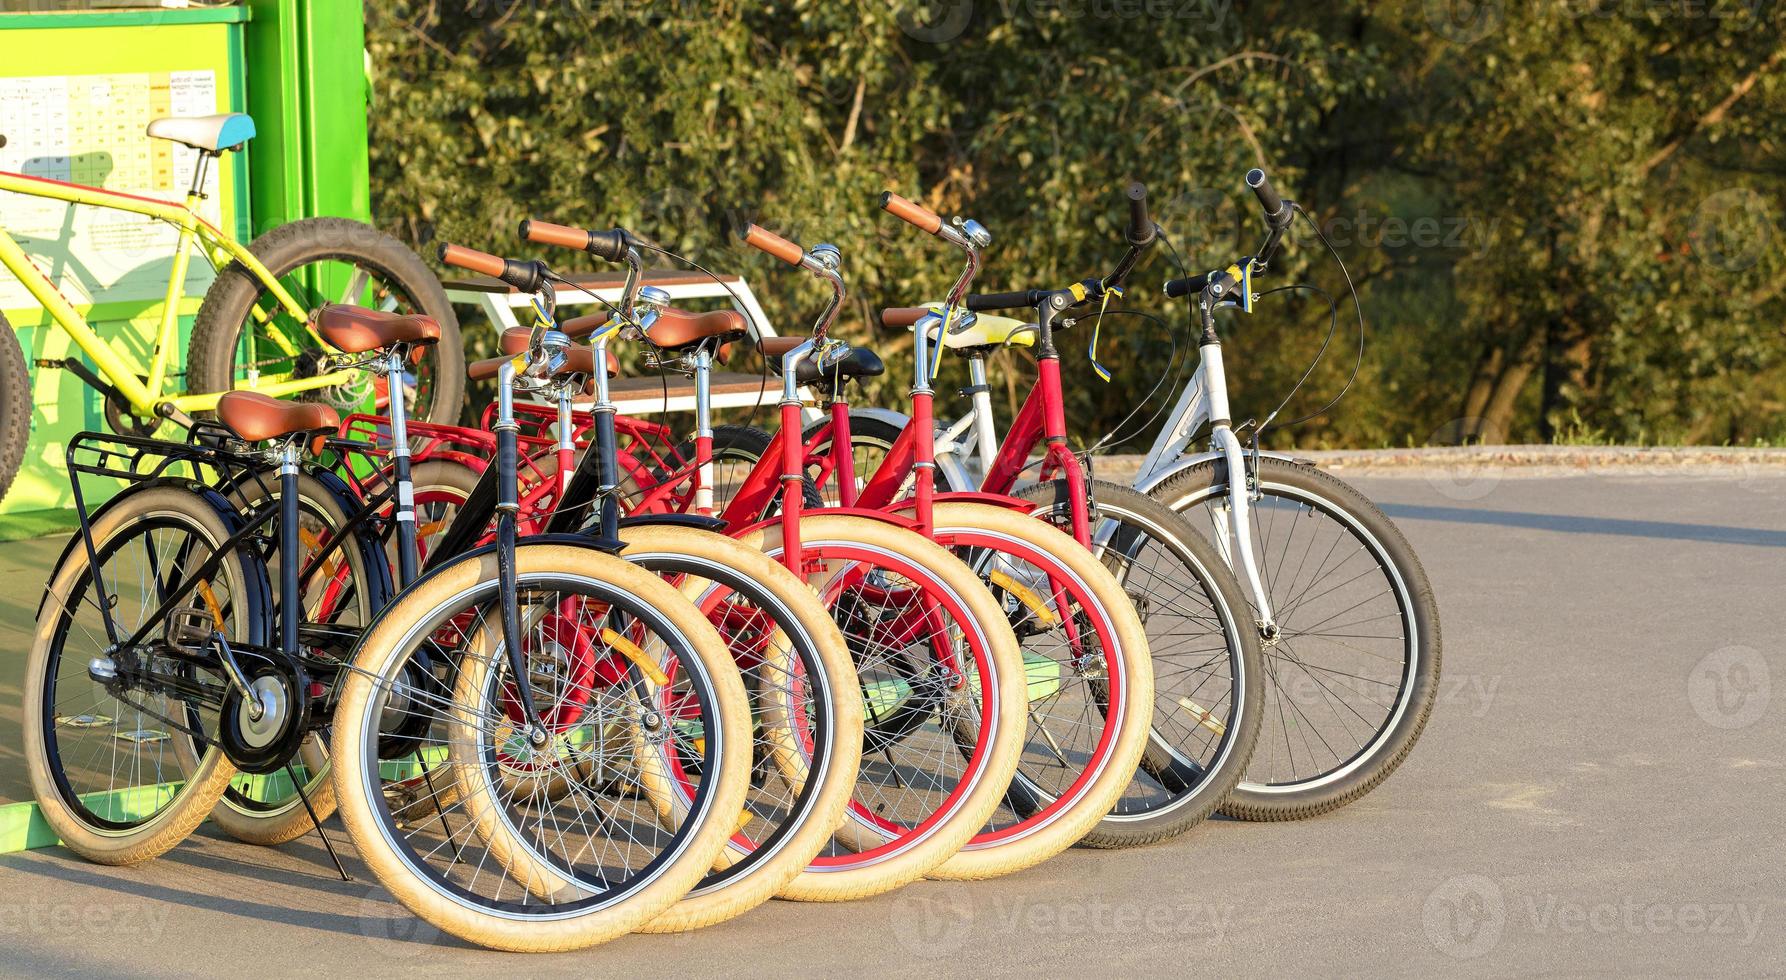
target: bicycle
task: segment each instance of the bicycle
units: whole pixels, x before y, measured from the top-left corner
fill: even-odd
[[[1184,833],[1213,813],[1242,775],[1260,724],[1261,670],[1257,642],[1246,628],[1244,597],[1220,558],[1183,520],[1134,490],[1088,479],[1077,456],[1067,450],[1058,354],[1052,346],[1054,311],[1045,311],[1042,326],[971,311],[1042,302],[1048,291],[983,296],[966,292],[991,236],[977,224],[958,217],[951,225],[927,209],[889,193],[882,207],[968,253],[968,265],[946,302],[935,307],[885,310],[882,323],[891,327],[911,326],[926,376],[934,372],[931,353],[951,348],[969,359],[973,412],[932,437],[937,440],[935,479],[954,493],[1010,494],[1036,446],[1047,443],[1042,482],[1016,493],[1023,507],[1066,531],[1113,572],[1142,618],[1157,680],[1148,748],[1121,798],[1083,841],[1092,846],[1131,847]],[[821,377],[811,383],[832,395],[829,417],[806,429],[803,458],[821,491],[846,506],[886,507],[914,497],[927,476],[916,449],[938,429],[927,411],[914,411],[911,420],[876,409],[852,409],[838,384]],[[997,443],[984,364],[991,352],[1009,343],[1036,343],[1040,337],[1039,378],[1004,445]],[[1153,237],[1140,184],[1130,186],[1129,249],[1112,274],[1060,291],[1063,309],[1101,299],[1103,290],[1117,291]],[[984,484],[966,479],[961,434],[970,430],[979,436],[979,452],[999,466],[1002,477]],[[747,465],[761,454],[749,446],[730,454]]]
[[[1254,168],[1244,176],[1265,214],[1268,235],[1259,249],[1219,270],[1165,282],[1168,298],[1191,297],[1200,324],[1199,363],[1142,464],[1133,485],[1178,513],[1198,513],[1230,564],[1240,570],[1265,651],[1269,681],[1266,711],[1279,722],[1268,730],[1245,778],[1223,809],[1235,817],[1258,820],[1297,819],[1335,810],[1369,793],[1396,769],[1419,737],[1437,694],[1442,650],[1438,610],[1427,575],[1401,531],[1361,493],[1304,459],[1259,449],[1259,437],[1276,413],[1254,428],[1251,449],[1243,445],[1231,420],[1222,347],[1213,316],[1218,309],[1253,311],[1253,280],[1267,268],[1300,207],[1280,196],[1263,170]],[[1194,453],[1191,440],[1208,424],[1211,450]],[[1246,493],[1234,493],[1229,474],[1244,473]],[[1304,574],[1309,556],[1317,556],[1314,570]]]
[[[842,817],[856,782],[862,744],[862,696],[843,636],[803,580],[765,555],[699,522],[659,514],[620,519],[616,477],[615,411],[607,386],[615,365],[606,344],[623,326],[645,330],[659,323],[656,312],[635,304],[642,261],[618,229],[604,238],[596,254],[626,262],[629,271],[620,309],[647,312],[615,321],[589,337],[590,347],[570,346],[564,333],[564,361],[538,390],[557,405],[559,440],[553,454],[561,466],[548,481],[555,501],[566,500],[555,531],[573,531],[576,519],[595,514],[587,539],[612,543],[625,560],[672,579],[720,631],[745,678],[753,727],[751,754],[756,761],[750,794],[722,857],[710,874],[672,908],[640,927],[645,932],[670,932],[704,926],[739,914],[780,892],[819,852]],[[535,296],[542,327],[556,329],[555,275],[542,263],[521,263],[454,247],[442,251],[442,262],[496,276]],[[686,777],[692,761],[671,756],[641,771],[640,790],[668,821],[692,806],[697,785]],[[467,485],[452,523],[440,537],[434,554],[452,554],[488,525],[495,503],[493,472],[487,469]],[[590,449],[581,464],[571,466],[572,400],[588,383],[594,388]],[[469,373],[474,380],[494,376],[529,344],[529,331],[516,328],[503,335],[504,356],[472,364]],[[517,524],[553,533],[522,494],[513,500]],[[593,666],[584,656],[561,656],[553,666],[566,677],[589,673]],[[728,321],[693,342],[720,338],[735,327]],[[499,416],[514,420],[512,406],[499,406]]]
[[[500,519],[499,543],[444,563],[405,592],[358,639],[351,664],[301,646],[297,473],[305,445],[313,452],[340,421],[327,406],[283,402],[253,393],[232,391],[219,400],[219,422],[197,423],[212,439],[273,440],[279,471],[280,600],[275,618],[259,556],[242,544],[272,509],[243,524],[216,491],[160,481],[133,493],[83,529],[84,546],[59,568],[34,643],[27,708],[27,751],[46,819],[77,853],[114,864],[141,861],[173,846],[214,807],[237,769],[258,775],[286,769],[305,735],[330,719],[340,812],[364,859],[401,902],[451,934],[503,949],[564,949],[617,936],[669,907],[706,873],[723,849],[744,798],[750,770],[742,682],[716,632],[674,588],[622,560],[562,539],[515,543],[512,515]],[[582,694],[576,721],[542,712],[520,642],[549,616],[560,617],[606,672]],[[668,743],[699,765],[693,806],[652,833],[639,820],[650,807],[626,780]],[[576,730],[592,743],[575,761],[543,750],[534,761],[579,790],[554,799],[533,780],[507,781],[487,761],[516,739],[540,751]],[[208,468],[258,464],[267,454],[119,436],[107,442]],[[386,790],[410,780],[449,784],[451,803],[436,795],[434,811],[393,806]],[[143,558],[136,604],[89,593],[125,581],[117,558],[139,542]],[[551,363],[551,345],[543,337],[532,353],[502,369],[502,392]],[[97,612],[109,643],[70,620]],[[498,458],[512,485],[514,442],[509,430]],[[316,692],[332,680],[335,704],[324,716]],[[103,643],[85,663],[68,645]],[[611,778],[595,783],[579,768],[585,762]],[[71,775],[106,792],[77,792]],[[266,625],[277,618],[280,638],[268,643]],[[113,613],[141,612],[121,627]],[[80,746],[93,736],[101,752]]]
[[[726,509],[710,522],[695,514],[670,514],[667,519],[725,527],[728,534],[784,564],[819,597],[846,638],[861,682],[867,718],[865,754],[847,816],[825,848],[780,895],[797,900],[836,901],[883,893],[931,872],[955,855],[996,810],[1018,764],[1026,707],[1024,670],[1016,638],[996,601],[954,556],[910,530],[906,519],[875,512],[811,513],[803,479],[786,472],[768,481],[773,499]],[[618,326],[630,336],[660,343],[660,362],[690,368],[706,362],[732,337],[726,318],[686,313],[655,302],[641,289],[645,309],[617,309],[613,326],[602,313],[567,322],[564,327],[588,335],[601,351]],[[749,234],[830,285],[834,295],[820,315],[812,340],[797,341],[777,354],[789,379],[818,351],[845,294],[836,249],[822,244],[809,252],[753,226]],[[604,472],[600,453],[588,452],[542,521],[548,531],[574,527],[589,519],[599,490],[619,491],[614,471]],[[613,234],[531,221],[522,233],[537,242],[604,254]],[[678,486],[676,500],[690,504],[703,496],[698,484],[705,464],[696,458],[657,486]],[[780,416],[797,431],[800,409],[798,386],[785,379]],[[697,402],[697,445],[712,430],[710,398]],[[590,424],[597,432],[610,416],[597,413]],[[561,440],[579,423],[559,428]],[[597,519],[620,521],[605,510]],[[473,493],[487,497],[487,482]]]
[[[12,172],[0,172],[0,191],[141,215],[170,225],[178,231],[153,356],[143,365],[104,340],[4,228],[0,228],[0,264],[17,278],[94,365],[74,357],[36,360],[37,367],[68,370],[103,396],[107,423],[119,434],[149,435],[166,420],[189,426],[191,413],[211,411],[224,391],[243,389],[279,397],[310,395],[342,407],[363,405],[377,396],[362,374],[338,365],[341,352],[328,345],[311,324],[311,313],[328,300],[378,308],[371,316],[419,311],[439,323],[443,340],[427,359],[410,366],[398,387],[418,418],[455,421],[462,396],[463,359],[456,320],[439,282],[411,250],[371,226],[339,218],[308,218],[282,225],[244,245],[199,215],[207,169],[226,152],[239,151],[256,132],[248,115],[226,114],[208,117],[159,119],[149,125],[148,135],[188,146],[198,153],[193,181],[182,204]],[[29,376],[11,326],[0,316],[0,451],[0,499],[21,463],[29,415]],[[186,394],[169,391],[187,270],[194,250],[218,272],[199,307],[188,349]]]

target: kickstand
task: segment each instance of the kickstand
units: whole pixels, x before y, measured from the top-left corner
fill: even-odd
[[[425,782],[428,787],[431,799],[447,841],[454,851],[455,860],[463,862],[463,856],[454,839],[440,805],[438,792],[434,789],[428,764],[419,751],[416,757],[420,765]]]
[[[303,788],[302,781],[288,761],[285,769],[313,824],[341,878],[345,882],[353,881],[343,864],[317,818],[316,814]]]

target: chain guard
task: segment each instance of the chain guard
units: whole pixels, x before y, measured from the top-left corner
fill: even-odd
[[[249,717],[249,704],[233,685],[223,699],[219,718],[217,742],[227,757],[238,770],[252,774],[265,774],[278,771],[296,756],[309,727],[310,704],[308,678],[300,671],[283,663],[269,662],[255,668],[247,677],[250,688],[262,697],[267,714],[257,720]]]

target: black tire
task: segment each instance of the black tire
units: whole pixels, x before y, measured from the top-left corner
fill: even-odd
[[[1265,646],[1266,702],[1267,725],[1248,775],[1222,809],[1231,816],[1251,820],[1295,820],[1332,811],[1369,793],[1401,764],[1421,734],[1437,694],[1441,660],[1440,620],[1430,581],[1410,545],[1395,525],[1358,491],[1314,467],[1263,457],[1259,464],[1253,537],[1283,636]],[[1343,643],[1317,645],[1320,633],[1297,629],[1296,618],[1314,599],[1292,598],[1303,570],[1272,566],[1272,517],[1279,507],[1295,508],[1304,524],[1317,515],[1334,526],[1335,549],[1349,537],[1358,547],[1360,581],[1373,584],[1366,562],[1373,562],[1386,592],[1399,623],[1346,634]],[[1285,771],[1278,756],[1294,756],[1289,728],[1299,728],[1303,745],[1316,720],[1291,687],[1299,674],[1312,680],[1320,698],[1329,702],[1347,686],[1373,685],[1360,699],[1376,706],[1375,686],[1396,686],[1395,695],[1373,735],[1355,741],[1356,749],[1316,772]],[[1152,490],[1149,495],[1178,512],[1197,511],[1190,523],[1206,534],[1217,524],[1204,511],[1227,496],[1226,463],[1216,459],[1187,468]],[[1400,645],[1399,679],[1388,678],[1394,663],[1385,664],[1383,679],[1372,678],[1350,658],[1368,641]],[[1392,619],[1368,607],[1345,614],[1352,618]],[[1291,553],[1294,529],[1282,532],[1282,551]],[[1326,599],[1330,605],[1349,606],[1353,595]],[[1297,717],[1292,725],[1276,713],[1284,706]],[[1325,750],[1332,730],[1316,734]],[[1348,703],[1344,706],[1355,716],[1365,708]],[[1312,577],[1299,595],[1314,593]],[[1335,711],[1343,727],[1347,716]],[[1341,588],[1336,584],[1317,598]]]
[[[30,378],[16,334],[4,316],[0,314],[0,502],[4,498],[22,463],[29,435],[31,411]]]
[[[401,242],[365,224],[341,218],[306,218],[272,229],[248,246],[273,275],[283,280],[301,267],[322,262],[345,262],[378,275],[383,284],[392,287],[397,309],[429,315],[440,324],[440,342],[426,350],[414,369],[418,378],[416,400],[422,408],[410,417],[440,424],[457,424],[464,404],[465,362],[458,324],[441,284],[419,257]],[[270,308],[263,284],[240,263],[231,262],[210,285],[196,318],[188,350],[188,390],[197,393],[224,391],[235,387],[235,353],[252,307]],[[301,328],[277,316],[288,335]],[[326,397],[336,389],[322,389],[307,396]],[[304,366],[285,364],[280,371],[304,370]]]
[[[1100,519],[1093,529],[1095,552],[1122,584],[1142,617],[1155,667],[1154,722],[1138,773],[1112,811],[1081,842],[1088,846],[1114,848],[1138,846],[1181,835],[1210,816],[1227,799],[1247,769],[1262,722],[1263,671],[1259,643],[1242,590],[1216,549],[1162,504],[1127,487],[1092,480],[1088,485]],[[1017,495],[1041,503],[1040,517],[1070,528],[1065,480],[1033,485]],[[1150,586],[1157,577],[1165,583],[1160,589]]]

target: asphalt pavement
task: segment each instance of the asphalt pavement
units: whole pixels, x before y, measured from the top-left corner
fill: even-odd
[[[352,883],[335,878],[314,836],[274,849],[252,848],[203,832],[162,859],[129,870],[90,865],[57,847],[0,857],[0,972],[8,975],[165,976],[234,972],[347,976],[571,975],[1059,975],[1309,974],[1326,975],[1757,975],[1786,973],[1786,852],[1780,840],[1786,757],[1786,481],[1780,470],[1535,478],[1489,467],[1354,480],[1400,524],[1425,562],[1438,593],[1445,643],[1441,696],[1423,739],[1393,778],[1353,806],[1308,822],[1270,825],[1214,820],[1174,842],[1123,852],[1074,850],[1014,877],[979,883],[920,882],[888,896],[836,906],[772,902],[734,921],[682,937],[635,936],[586,952],[523,960],[466,947],[412,918],[350,860]],[[0,550],[0,799],[29,798],[17,746],[19,682],[30,617],[60,542],[38,539]]]

